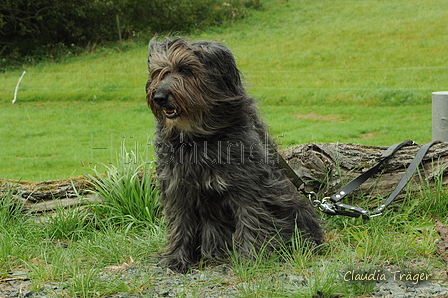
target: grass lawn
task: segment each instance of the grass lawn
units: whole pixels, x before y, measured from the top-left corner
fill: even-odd
[[[53,213],[40,216],[22,213],[21,204],[16,204],[11,192],[4,193],[0,200],[0,280],[11,278],[11,272],[31,280],[30,290],[39,291],[46,285],[47,297],[81,297],[85,298],[104,297],[126,293],[141,297],[169,293],[183,297],[209,297],[203,293],[216,294],[220,291],[232,290],[239,297],[317,297],[369,297],[377,285],[376,279],[359,281],[351,274],[383,274],[389,281],[394,278],[390,268],[396,272],[429,277],[416,281],[415,288],[425,281],[447,284],[442,275],[446,265],[435,253],[439,236],[434,229],[434,219],[443,220],[448,210],[446,202],[447,192],[439,183],[433,188],[424,188],[420,194],[408,196],[400,203],[390,207],[383,215],[367,220],[340,216],[332,217],[320,214],[324,222],[326,240],[319,255],[305,248],[298,237],[292,242],[292,251],[285,246],[272,255],[260,250],[257,260],[246,259],[231,251],[227,272],[209,277],[216,263],[205,263],[200,266],[200,274],[194,271],[185,275],[171,273],[156,266],[158,257],[163,250],[165,241],[164,230],[157,194],[150,183],[153,178],[151,165],[145,164],[142,184],[137,174],[142,168],[141,164],[128,161],[136,157],[129,152],[123,152],[122,158],[107,168],[108,177],[97,178],[98,192],[106,200],[102,203],[93,203],[82,208],[56,209]],[[356,205],[371,209],[371,202],[360,200]],[[170,280],[177,281],[169,285]]]
[[[153,151],[151,141],[154,131],[154,118],[144,102],[122,101],[103,101],[99,102],[83,101],[44,101],[46,102],[3,103],[0,111],[3,121],[0,137],[8,145],[2,148],[0,177],[11,179],[34,180],[45,180],[62,178],[91,173],[91,168],[114,162],[124,144],[127,149],[135,151],[140,158],[153,159]],[[429,141],[431,132],[431,107],[427,105],[393,107],[393,114],[390,107],[338,106],[304,106],[290,105],[274,106],[261,104],[261,111],[278,143],[284,148],[291,145],[312,142],[336,142],[347,143],[352,142],[370,145],[387,145],[410,138],[417,142],[423,143]]]
[[[123,144],[130,150],[134,151],[142,158],[152,159],[153,151],[149,146],[154,131],[153,126],[154,122],[153,117],[148,108],[142,103],[119,101],[104,101],[100,103],[85,101],[46,101],[42,102],[16,103],[15,105],[7,104],[2,108],[3,122],[1,137],[9,145],[3,149],[1,177],[12,179],[33,180],[45,180],[79,175],[91,173],[93,167],[115,162]]]
[[[310,142],[357,142],[369,145],[389,145],[408,138],[423,144],[431,139],[431,91],[448,90],[448,37],[445,33],[447,2],[439,0],[426,2],[402,0],[393,2],[385,1],[354,1],[333,3],[328,1],[265,1],[265,10],[254,12],[250,17],[239,22],[193,35],[191,39],[210,39],[224,42],[234,53],[247,83],[247,91],[260,102],[261,111],[275,136],[282,136],[281,143],[287,145]],[[147,45],[138,43],[130,43],[71,58],[61,63],[45,63],[22,67],[27,73],[21,83],[16,104],[11,104],[17,82],[23,69],[0,74],[0,118],[4,120],[0,130],[0,138],[3,145],[1,158],[0,177],[14,179],[36,180],[55,179],[88,172],[89,166],[108,162],[118,154],[123,136],[128,143],[138,143],[139,150],[146,149],[153,133],[153,119],[145,104],[144,86],[147,77],[146,70]]]
[[[119,293],[147,293],[158,277],[148,271],[131,280],[123,280],[118,273],[109,272],[108,266],[130,265],[145,268],[154,267],[154,256],[162,251],[164,244],[164,227],[158,214],[146,217],[152,209],[136,200],[153,200],[132,183],[137,169],[119,171],[124,177],[117,176],[114,167],[124,161],[117,158],[124,148],[139,160],[147,161],[153,158],[151,142],[154,131],[154,119],[145,103],[145,94],[147,45],[136,42],[103,49],[57,63],[47,62],[0,74],[0,178],[31,180],[48,180],[109,171],[113,183],[104,183],[109,187],[130,185],[131,189],[122,189],[113,193],[107,202],[84,209],[59,209],[45,222],[32,215],[22,214],[9,192],[0,197],[0,281],[12,272],[25,272],[36,291],[46,283],[60,284],[64,290],[54,294],[58,297],[102,297]],[[390,145],[409,138],[421,144],[431,140],[431,92],[448,90],[448,21],[446,17],[448,1],[439,0],[303,1],[263,0],[265,10],[252,12],[251,16],[238,22],[191,35],[191,40],[206,39],[224,42],[233,52],[247,83],[247,92],[260,101],[260,110],[281,147],[311,142],[352,142],[370,145]],[[216,280],[216,286],[234,286],[242,297],[310,297],[319,293],[320,298],[342,293],[346,297],[366,297],[374,291],[372,283],[348,283],[341,280],[341,273],[353,270],[368,272],[392,265],[428,273],[444,271],[447,265],[436,254],[436,243],[440,237],[434,229],[435,221],[446,222],[448,191],[439,183],[405,199],[392,207],[383,215],[369,221],[321,215],[325,222],[327,240],[322,255],[317,255],[298,249],[280,258],[272,256],[251,263],[233,255],[231,265],[234,275],[232,281]],[[280,272],[287,272],[305,276],[307,286],[291,289],[274,277]],[[15,87],[23,70],[28,71],[20,85],[17,103],[11,104]],[[200,289],[200,285],[184,283],[180,287],[196,294]],[[419,260],[418,266],[410,268],[415,260]]]

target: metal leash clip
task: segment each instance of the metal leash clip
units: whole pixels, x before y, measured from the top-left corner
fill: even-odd
[[[305,192],[303,188],[302,190],[303,194],[307,196],[309,200],[312,204],[314,208],[317,208],[320,204],[320,200],[319,202],[317,194],[313,191],[309,192]]]
[[[330,202],[329,203],[330,197],[324,197],[321,202],[319,199],[318,201],[316,193],[313,192],[309,194],[309,198],[311,202],[312,202],[314,207],[319,209],[320,211],[325,213],[336,214],[336,210],[334,208],[334,204]],[[315,197],[315,199],[313,200],[311,199],[311,195],[312,193]]]

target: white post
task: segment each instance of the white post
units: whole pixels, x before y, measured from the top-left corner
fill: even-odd
[[[13,98],[12,104],[14,104],[15,103],[17,99],[17,95],[20,83],[26,73],[26,71],[23,71],[23,72],[20,78],[19,79],[15,89],[14,96],[14,100]]]
[[[440,92],[433,92],[432,95],[432,140],[435,141],[439,140],[444,142],[448,141],[448,91],[442,91]]]

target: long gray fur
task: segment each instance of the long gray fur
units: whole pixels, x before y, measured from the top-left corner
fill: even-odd
[[[280,243],[287,243],[298,229],[303,236],[317,245],[323,243],[323,234],[314,210],[307,200],[302,199],[268,152],[268,144],[275,144],[268,135],[266,127],[259,115],[255,100],[247,95],[233,56],[229,49],[220,43],[204,41],[189,43],[180,37],[159,42],[155,39],[151,40],[148,63],[150,76],[147,85],[147,101],[158,121],[154,143],[157,159],[157,174],[160,191],[160,197],[167,223],[168,243],[162,264],[176,271],[184,272],[196,264],[201,258],[221,260],[226,258],[230,250],[235,249],[245,257],[254,257],[267,243],[270,248],[278,247]]]

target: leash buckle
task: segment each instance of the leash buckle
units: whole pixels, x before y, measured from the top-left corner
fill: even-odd
[[[315,208],[316,207],[321,211],[325,213],[336,214],[336,210],[334,208],[334,204],[330,202],[329,203],[330,197],[324,197],[322,200],[322,201],[317,200],[319,199],[313,200],[313,204]]]

